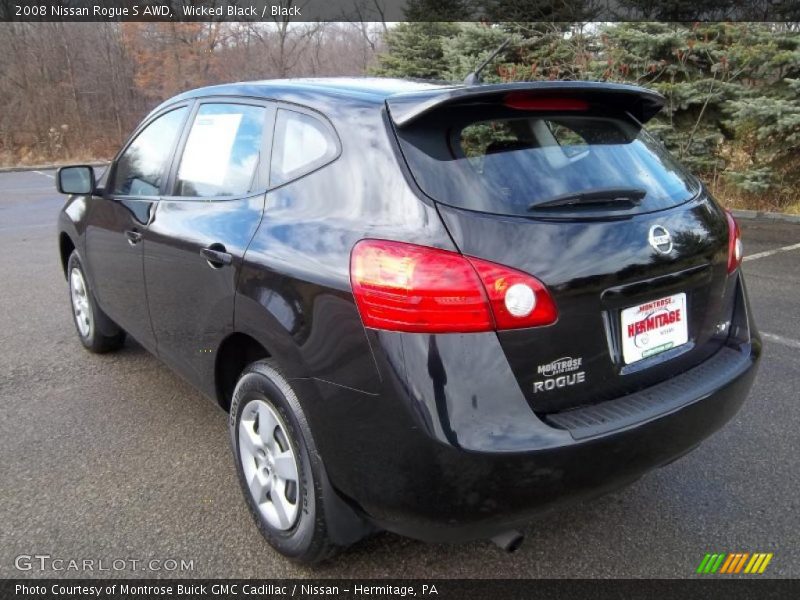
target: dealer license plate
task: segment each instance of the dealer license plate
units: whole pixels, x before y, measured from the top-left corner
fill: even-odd
[[[687,343],[688,339],[688,317],[686,307],[686,293],[680,293],[624,309],[621,313],[621,326],[623,357],[625,364],[630,364]]]

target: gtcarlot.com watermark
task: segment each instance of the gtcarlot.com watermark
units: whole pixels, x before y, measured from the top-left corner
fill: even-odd
[[[29,572],[50,572],[54,573],[67,572],[128,572],[139,571],[162,572],[190,572],[194,570],[194,559],[190,560],[170,558],[149,558],[145,559],[127,558],[75,558],[59,557],[48,554],[22,554],[15,557],[14,566],[18,571]]]

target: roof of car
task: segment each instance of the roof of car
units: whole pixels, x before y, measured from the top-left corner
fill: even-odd
[[[307,105],[313,108],[325,104],[331,99],[350,100],[378,104],[388,100],[393,110],[393,118],[399,124],[410,122],[434,107],[465,99],[487,98],[494,94],[517,90],[525,90],[538,93],[561,92],[603,94],[627,99],[627,103],[638,103],[646,106],[640,111],[643,122],[647,120],[663,106],[663,97],[655,92],[633,85],[583,81],[538,81],[468,86],[462,84],[391,78],[367,77],[331,77],[318,78],[277,79],[234,83],[199,88],[185,92],[166,101],[155,110],[182,100],[218,96],[237,96],[279,100]]]
[[[188,91],[171,99],[169,103],[190,98],[230,95],[290,100],[300,94],[305,95],[349,97],[382,102],[388,97],[399,93],[416,92],[452,87],[448,85],[403,79],[368,77],[331,77],[327,78],[309,78],[279,79],[241,82],[203,87]]]

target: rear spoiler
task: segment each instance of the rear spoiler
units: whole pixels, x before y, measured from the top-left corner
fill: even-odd
[[[548,97],[556,95],[560,98],[578,98],[594,105],[602,105],[620,111],[629,112],[641,123],[647,122],[660,111],[666,99],[659,93],[632,85],[576,81],[541,81],[519,83],[445,87],[397,94],[387,97],[386,103],[392,119],[397,127],[402,128],[410,125],[425,115],[444,107],[459,105],[494,104],[503,102],[506,95],[512,92],[525,92],[525,95]]]

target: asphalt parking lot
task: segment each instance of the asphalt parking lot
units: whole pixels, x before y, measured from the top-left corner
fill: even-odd
[[[76,339],[57,251],[55,219],[63,200],[54,190],[53,171],[0,173],[0,412],[0,578],[27,576],[74,576],[92,573],[19,571],[13,566],[18,555],[46,554],[65,559],[181,559],[193,561],[194,570],[179,574],[197,577],[534,577],[691,577],[706,552],[774,552],[765,576],[800,577],[800,307],[800,224],[742,220],[746,259],[744,264],[754,315],[764,336],[764,357],[751,397],[733,422],[691,454],[616,493],[545,516],[527,529],[526,543],[512,556],[484,541],[460,545],[428,545],[389,534],[376,535],[315,570],[294,565],[273,553],[255,528],[241,496],[230,457],[224,413],[132,341],[117,354],[97,356],[86,353]],[[178,575],[166,572],[122,571],[119,576]]]

